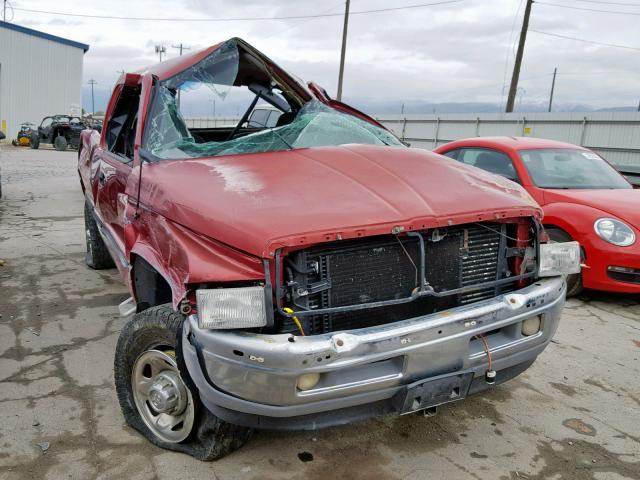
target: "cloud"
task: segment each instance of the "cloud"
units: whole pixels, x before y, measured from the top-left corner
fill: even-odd
[[[346,96],[375,100],[448,102],[455,101],[500,103],[504,95],[504,79],[510,79],[514,49],[522,19],[522,7],[515,18],[520,0],[467,0],[461,3],[364,15],[353,14],[350,18],[344,90]],[[106,20],[33,14],[16,10],[15,23],[33,26],[44,31],[90,44],[91,48],[85,56],[84,79],[96,78],[107,91],[118,76],[117,69],[134,70],[157,61],[153,46],[160,42],[169,47],[180,42],[196,49],[236,35],[244,38],[283,66],[302,78],[318,80],[331,93],[336,92],[342,23],[342,16],[307,19],[242,22],[149,22],[126,20]],[[530,31],[527,39],[520,85],[524,103],[542,102],[548,96],[553,68],[559,68],[555,104],[583,104],[598,107],[636,104],[640,56],[629,51],[544,36]],[[285,0],[221,0],[214,2],[202,0],[175,0],[168,9],[151,0],[128,1],[112,0],[108,5],[57,0],[55,10],[90,14],[164,17],[205,18],[299,15],[342,12],[345,2],[293,2]],[[534,2],[531,18],[532,29],[603,42],[640,46],[635,17],[556,8]],[[352,0],[351,12],[414,3],[408,0],[391,3],[385,0]],[[31,0],[28,8],[46,10],[52,7],[44,0]],[[178,55],[175,49],[167,48],[167,58]]]

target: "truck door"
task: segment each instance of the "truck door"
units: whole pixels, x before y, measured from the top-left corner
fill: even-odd
[[[123,85],[112,111],[108,115],[108,120],[99,146],[95,151],[93,158],[92,173],[92,178],[95,194],[96,211],[105,235],[107,241],[111,241],[121,254],[124,253],[124,212],[126,204],[125,188],[132,169],[134,154],[134,143],[138,121],[138,111],[140,95],[140,87]]]

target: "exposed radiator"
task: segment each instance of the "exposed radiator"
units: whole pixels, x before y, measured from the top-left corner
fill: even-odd
[[[315,247],[295,253],[285,262],[285,274],[298,289],[288,299],[289,304],[293,303],[294,309],[316,309],[350,305],[409,297],[414,289],[419,285],[420,251],[418,238],[408,236],[386,235],[372,238],[338,242]],[[422,232],[425,240],[425,279],[437,291],[449,290],[496,280],[506,275],[506,224],[487,223],[457,226]],[[406,319],[489,298],[514,288],[511,284],[498,287],[494,286],[442,298],[424,297],[409,303],[356,311],[306,316],[301,320],[308,335],[384,324]],[[293,321],[285,318],[282,323],[281,332],[296,332],[297,328]]]

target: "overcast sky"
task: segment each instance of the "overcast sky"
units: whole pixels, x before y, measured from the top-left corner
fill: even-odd
[[[344,88],[344,97],[348,101],[441,102],[501,102],[511,75],[515,49],[524,11],[524,0],[465,0],[458,3],[350,16]],[[102,109],[120,69],[133,70],[157,61],[154,44],[165,44],[168,58],[179,54],[172,46],[181,42],[195,50],[235,35],[247,40],[282,66],[305,80],[314,80],[332,93],[336,92],[343,20],[342,16],[308,19],[214,22],[170,22],[76,18],[20,11],[15,9],[14,23],[89,44],[84,65],[84,85],[90,77],[97,80],[97,109]],[[640,98],[640,50],[606,47],[529,32],[527,40],[520,85],[520,99],[524,104],[547,103],[553,67],[558,67],[555,102],[559,105],[581,104],[597,108],[637,105]],[[176,0],[161,2],[147,0],[95,2],[28,0],[10,0],[13,7],[96,15],[202,18],[309,15],[344,11],[344,0],[311,1],[307,0]],[[542,0],[533,6],[530,29],[600,42],[640,48],[640,6],[621,6],[582,0]],[[351,0],[351,11],[430,3],[437,0]],[[541,1],[569,6],[629,12],[623,15],[547,6]],[[640,5],[639,1],[621,0],[616,2]],[[89,105],[85,86],[84,105]]]

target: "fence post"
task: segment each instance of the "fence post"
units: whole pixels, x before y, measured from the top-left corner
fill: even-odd
[[[436,148],[437,146],[439,130],[440,121],[440,117],[438,116],[436,120],[436,128],[434,137],[433,144],[432,148]]]
[[[477,117],[476,122],[476,131],[475,133],[476,137],[479,137],[479,131],[480,121],[480,117]]]
[[[525,136],[526,121],[526,117],[524,115],[522,118],[522,127],[521,136]]]

